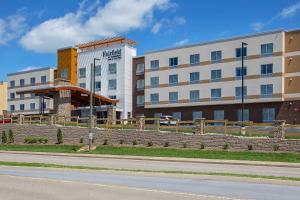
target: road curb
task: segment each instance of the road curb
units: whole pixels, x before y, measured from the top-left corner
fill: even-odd
[[[20,154],[32,155],[36,155],[59,156],[77,157],[86,158],[97,158],[116,159],[133,160],[150,161],[154,161],[177,162],[194,163],[213,164],[238,165],[257,166],[264,166],[275,167],[296,168],[300,168],[300,163],[295,163],[273,162],[254,161],[234,160],[228,160],[206,159],[202,159],[184,158],[162,157],[158,157],[136,156],[130,156],[116,155],[94,154],[85,154],[63,153],[57,153],[41,152],[37,152],[15,151],[0,151],[0,155],[1,153]]]

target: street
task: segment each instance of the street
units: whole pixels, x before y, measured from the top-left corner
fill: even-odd
[[[256,199],[269,200],[299,199],[300,191],[299,184],[286,184],[275,181],[266,182],[262,181],[254,182],[253,181],[218,178],[213,178],[197,176],[193,177],[177,176],[161,176],[156,174],[130,173],[120,173],[83,170],[51,169],[18,167],[0,167],[0,199],[12,200],[27,199],[33,200],[38,199],[50,200],[57,199],[147,199],[238,199]]]

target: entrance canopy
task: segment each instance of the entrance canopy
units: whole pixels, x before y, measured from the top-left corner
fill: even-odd
[[[76,107],[82,107],[89,106],[90,102],[90,98],[91,92],[85,89],[76,86],[66,85],[55,85],[57,86],[52,86],[34,89],[28,90],[18,91],[17,94],[34,94],[38,96],[42,96],[46,97],[53,98],[61,91],[69,91],[71,95],[71,104],[75,106]],[[93,94],[94,100],[94,105],[99,105],[97,106],[104,105],[115,105],[119,101],[118,100],[105,97],[101,95],[95,94]]]

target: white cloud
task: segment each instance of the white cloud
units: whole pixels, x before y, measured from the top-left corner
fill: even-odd
[[[176,42],[172,45],[177,46],[181,46],[186,44],[190,41],[188,39],[185,39],[181,40],[177,42]]]
[[[257,31],[258,32],[262,30],[264,26],[264,24],[260,22],[257,22],[252,24],[252,29],[253,27],[254,31]]]
[[[34,27],[21,38],[20,42],[24,48],[37,52],[54,52],[58,48],[72,45],[103,37],[111,37],[132,30],[146,27],[152,19],[153,12],[155,9],[164,10],[171,6],[170,0],[112,0],[101,7],[98,2],[90,6],[84,1],[79,6],[77,13],[68,13],[61,17],[48,20]],[[89,14],[91,13],[96,13],[93,15]],[[96,12],[89,12],[92,10]]]
[[[151,30],[152,33],[157,34],[160,30],[162,25],[161,22],[156,22],[158,23],[155,23]]]
[[[176,16],[170,19],[166,18],[164,18],[154,24],[151,30],[152,33],[156,34],[160,32],[163,29],[168,32],[169,32],[175,29],[179,26],[184,25],[186,22],[185,18],[182,16]]]
[[[23,9],[19,9],[14,15],[11,15],[5,18],[0,19],[0,45],[6,44],[11,41],[14,40],[22,35],[25,31],[27,27],[26,20],[27,19],[25,14],[23,13]]]
[[[294,16],[300,9],[300,2],[299,2],[295,4],[283,9],[279,14],[280,17],[285,18]]]
[[[21,72],[28,71],[38,69],[42,67],[33,66],[29,66],[25,68],[18,71]]]

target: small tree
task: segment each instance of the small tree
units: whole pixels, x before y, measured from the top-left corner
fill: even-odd
[[[2,139],[2,144],[8,143],[7,142],[7,135],[5,131],[3,131],[2,134],[1,141]]]
[[[12,130],[10,128],[8,135],[8,143],[14,143],[14,135]]]
[[[62,144],[64,139],[63,133],[60,128],[57,130],[57,144]]]

